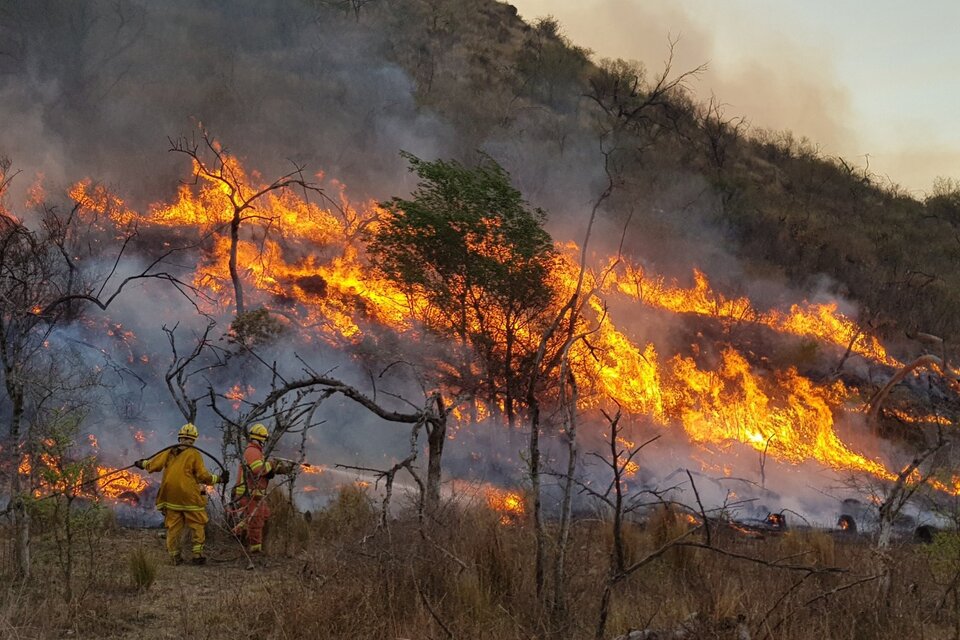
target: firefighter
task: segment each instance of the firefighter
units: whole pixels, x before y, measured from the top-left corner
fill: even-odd
[[[167,449],[148,459],[137,460],[134,465],[151,473],[162,471],[161,485],[156,500],[157,507],[164,516],[167,549],[173,564],[182,564],[180,546],[184,529],[189,529],[192,537],[192,563],[200,565],[207,560],[203,554],[205,538],[205,526],[208,521],[206,509],[206,497],[200,486],[228,482],[229,474],[225,469],[222,475],[212,474],[206,469],[199,451],[191,446],[199,436],[195,424],[186,423],[178,431],[178,445]]]
[[[262,423],[256,423],[247,432],[247,445],[240,461],[238,476],[238,483],[232,490],[235,508],[235,514],[238,521],[232,532],[244,543],[248,553],[252,556],[262,553],[263,533],[266,522],[270,515],[270,510],[266,498],[269,481],[274,475],[290,473],[286,462],[265,459],[263,448],[270,434]]]

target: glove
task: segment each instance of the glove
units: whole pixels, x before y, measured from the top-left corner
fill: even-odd
[[[225,469],[222,473],[223,474],[218,477],[218,483],[226,485],[229,481],[229,471]]]
[[[278,475],[288,475],[292,473],[293,469],[293,465],[289,461],[279,460],[275,460],[273,466],[274,472]]]
[[[145,469],[146,464],[148,460],[146,459],[139,459],[134,462],[134,466],[140,469]]]

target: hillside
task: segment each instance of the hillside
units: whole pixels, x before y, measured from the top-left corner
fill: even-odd
[[[112,17],[96,2],[80,10],[54,1],[9,5],[4,10],[4,76],[11,79],[32,69],[36,80],[5,91],[6,108],[29,106],[3,150],[19,167],[72,181],[86,175],[132,190],[150,202],[170,186],[169,163],[159,162],[165,138],[190,129],[190,118],[199,118],[240,154],[274,164],[282,157],[297,158],[342,180],[359,196],[386,197],[397,183],[398,148],[471,159],[476,149],[491,154],[509,170],[529,200],[553,213],[557,230],[565,219],[581,220],[605,180],[600,141],[611,153],[617,188],[602,209],[613,231],[629,217],[627,250],[661,270],[685,278],[695,265],[730,284],[747,277],[780,280],[803,291],[818,292],[826,275],[828,290],[847,296],[862,306],[862,319],[888,338],[921,329],[951,340],[956,334],[957,195],[949,180],[921,203],[879,177],[818,153],[816,141],[797,140],[788,132],[766,132],[762,122],[744,123],[720,104],[694,104],[680,79],[691,69],[669,69],[663,93],[646,100],[664,70],[654,61],[621,64],[596,58],[563,37],[561,26],[550,20],[524,25],[511,5],[484,0],[283,3],[274,9],[246,7],[223,29],[210,30],[221,9],[211,8],[172,20],[185,25],[180,35],[157,22],[146,7],[127,1]],[[59,98],[29,88],[35,82],[57,87]],[[165,9],[172,17],[193,8],[173,2]],[[52,168],[33,160],[46,156],[59,158]],[[57,64],[70,51],[79,51],[69,66]],[[268,70],[276,61],[286,66],[286,75]],[[667,239],[669,255],[656,254]]]
[[[666,38],[667,64],[602,59],[571,42],[552,18],[526,25],[511,5],[490,0],[87,0],[10,0],[0,8],[0,387],[1,573],[11,587],[0,596],[0,625],[19,637],[393,637],[590,638],[713,637],[946,637],[958,622],[956,500],[960,492],[955,427],[960,411],[956,342],[960,337],[960,186],[945,178],[921,201],[868,171],[820,154],[814,142],[745,122],[716,99],[702,105],[688,89],[700,70],[675,68]],[[160,480],[132,464],[169,446],[182,423],[195,423],[204,462],[215,474],[234,473],[252,426],[267,429],[266,454],[292,460],[290,473],[272,481],[267,554],[251,571],[229,526],[227,486],[206,493],[209,566],[164,566],[155,501]]]

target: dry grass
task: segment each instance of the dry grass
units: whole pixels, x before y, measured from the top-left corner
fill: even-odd
[[[528,639],[543,634],[546,618],[534,592],[532,569],[533,535],[528,523],[504,525],[498,515],[481,506],[445,509],[421,529],[414,514],[401,515],[387,530],[377,529],[378,511],[362,491],[349,488],[308,523],[293,511],[276,510],[267,562],[255,571],[246,571],[234,543],[211,523],[210,563],[206,567],[155,565],[164,552],[155,531],[119,530],[108,534],[88,589],[69,605],[47,586],[57,575],[48,540],[36,539],[36,575],[26,583],[13,580],[7,530],[0,565],[6,578],[0,601],[0,636],[27,638],[173,638],[243,637],[278,638],[444,638],[443,623],[456,638]],[[950,572],[940,571],[941,585],[931,575],[931,550],[910,544],[894,550],[898,561],[887,615],[882,615],[873,582],[819,597],[874,573],[875,557],[867,541],[834,540],[829,532],[796,531],[758,541],[727,536],[720,544],[731,551],[781,563],[845,568],[845,574],[795,572],[743,561],[706,550],[686,548],[650,564],[616,587],[606,635],[610,639],[633,628],[675,629],[684,623],[695,638],[735,638],[737,618],[744,620],[754,636],[793,639],[820,637],[853,640],[862,638],[951,637],[959,615],[951,600],[940,606]],[[574,639],[593,637],[600,596],[608,573],[610,546],[609,524],[593,521],[575,522],[570,543],[569,622],[559,637]],[[678,513],[657,513],[643,528],[630,523],[625,530],[629,558],[638,560],[688,525]],[[149,593],[140,588],[137,574],[152,564],[156,571]],[[144,567],[133,569],[138,553]]]
[[[139,546],[129,554],[129,569],[135,588],[139,591],[145,591],[151,587],[156,577],[157,567],[157,561],[147,553],[142,546]]]

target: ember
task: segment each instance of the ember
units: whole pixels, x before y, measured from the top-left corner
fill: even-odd
[[[837,528],[841,531],[853,534],[857,532],[857,528],[856,521],[849,515],[844,514],[839,517],[837,524]]]
[[[523,496],[518,493],[487,486],[483,490],[487,505],[493,510],[500,514],[500,520],[501,524],[513,524],[523,517],[526,511],[525,502]]]
[[[787,525],[785,515],[781,512],[779,513],[772,513],[768,514],[766,521],[771,528],[779,530],[787,530]]]

